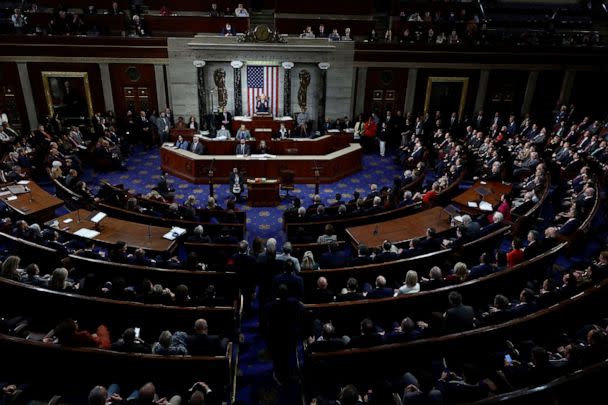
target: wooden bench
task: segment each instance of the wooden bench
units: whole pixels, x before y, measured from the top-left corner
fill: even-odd
[[[235,366],[232,355],[232,344],[228,345],[225,356],[165,356],[149,354],[133,354],[93,348],[77,348],[46,343],[0,334],[0,351],[7,364],[11,364],[11,377],[18,381],[37,382],[57,389],[68,386],[92,387],[111,376],[116,381],[124,381],[140,386],[149,381],[169,386],[184,387],[184,376],[187,376],[189,385],[192,381],[204,381],[210,385],[213,390],[217,390],[222,398],[227,397],[234,378]],[[61,372],[53,372],[59,365],[61,365]],[[84,364],[89,366],[83,371]]]
[[[56,291],[6,279],[0,277],[0,303],[5,307],[18,308],[19,315],[35,318],[57,319],[59,313],[62,319],[68,318],[93,320],[106,325],[115,333],[114,339],[127,327],[141,327],[148,337],[156,338],[162,330],[168,329],[173,331],[178,330],[189,332],[193,330],[194,322],[200,318],[206,319],[209,324],[210,333],[232,338],[237,326],[237,308],[238,300],[234,300],[232,306],[205,307],[207,306],[189,307],[170,306],[87,296],[76,293]]]
[[[199,33],[215,33],[220,35],[226,23],[230,23],[233,29],[238,33],[244,33],[248,31],[249,27],[249,18],[237,17],[233,16],[223,17],[193,16],[169,16],[145,15],[143,20],[146,27],[152,36],[164,36],[189,37]]]

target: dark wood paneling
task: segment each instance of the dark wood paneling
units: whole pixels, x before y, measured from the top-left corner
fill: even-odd
[[[479,70],[436,69],[418,69],[415,97],[413,110],[416,114],[420,114],[424,112],[424,106],[427,87],[427,81],[430,76],[447,77],[468,77],[469,79],[467,95],[462,119],[464,119],[471,116],[474,108],[474,104],[477,93],[479,78]],[[449,115],[446,116],[446,112],[443,112],[442,117],[443,119],[447,119]],[[430,111],[431,115],[434,116],[435,111]]]
[[[2,93],[0,97],[0,112],[7,113],[11,126],[17,129],[26,130],[29,128],[26,109],[16,63],[7,62],[9,63],[0,63],[0,89]]]
[[[275,7],[275,12],[288,13],[317,14],[344,14],[348,15],[367,14],[372,14],[373,0],[360,0],[356,1],[348,0],[334,0],[330,1],[322,0],[292,1],[276,0]]]
[[[552,119],[552,112],[559,102],[559,98],[564,76],[564,71],[555,70],[555,71],[540,71],[536,84],[536,87],[530,109],[531,118],[542,123],[550,123]]]
[[[232,13],[239,3],[243,3],[245,8],[247,5],[247,1],[241,0],[173,0],[169,2],[165,0],[146,0],[145,5],[152,10],[160,10],[161,7],[168,6],[173,11],[191,11],[206,12],[211,10],[211,4],[216,3],[219,9],[225,12],[229,8]]]
[[[39,36],[34,37],[26,36],[1,36],[0,56],[11,56],[15,57],[24,56],[77,58],[88,57],[111,58],[168,58],[166,38],[133,38],[111,37],[61,37]]]
[[[486,94],[486,99],[484,102],[484,111],[489,116],[493,116],[495,112],[500,112],[504,119],[511,113],[519,115],[525,93],[529,72],[524,70],[494,70],[490,72]]]
[[[46,71],[73,72],[87,72],[90,87],[93,109],[95,112],[104,110],[105,108],[100,72],[98,64],[58,63],[28,63],[28,71],[33,95],[39,122],[44,122],[45,117],[49,114],[48,107],[46,102],[41,72]]]
[[[604,89],[608,89],[608,75],[604,72],[577,72],[574,81],[573,86],[569,100],[562,100],[565,102],[574,103],[579,112],[585,112],[589,114],[594,118],[601,119],[605,117],[608,110],[608,98],[607,98],[596,93],[599,89],[600,93]],[[598,94],[598,96],[593,95]]]
[[[379,110],[375,112],[383,117],[385,112],[389,108],[393,114],[398,110],[403,110],[409,68],[369,68],[367,72],[364,109],[366,115],[371,114],[372,110]],[[374,91],[382,92],[382,100],[374,100]],[[395,93],[392,101],[387,99],[387,90]],[[375,107],[376,104],[380,108]],[[391,103],[393,107],[390,108]]]
[[[248,178],[264,177],[271,179],[279,179],[281,170],[285,169],[294,170],[296,183],[315,183],[313,169],[315,160],[322,169],[319,180],[322,183],[331,183],[361,170],[362,149],[358,148],[340,155],[330,160],[319,160],[316,155],[305,156],[300,160],[291,159],[286,157],[266,160],[230,158],[224,159],[214,159],[214,182],[219,183],[224,183],[228,181],[228,177],[233,167],[238,167],[241,172],[245,172]],[[213,157],[209,156],[200,156],[175,150],[171,148],[162,147],[160,151],[161,159],[161,169],[185,180],[197,184],[208,182],[207,172]]]
[[[223,17],[217,18],[202,16],[162,16],[146,15],[144,19],[145,25],[152,36],[192,36],[198,33],[215,33],[220,34],[226,23],[229,22],[234,30],[238,33],[245,33],[249,27],[249,18],[229,17]]]
[[[149,64],[110,64],[109,66],[114,104],[114,109],[118,116],[124,116],[128,109],[125,99],[124,92],[125,87],[139,88],[143,87],[147,89],[147,94],[149,101],[150,109],[158,110],[157,99],[157,93],[154,66]],[[130,77],[128,73],[130,69],[136,69],[140,77],[135,80],[136,76]],[[132,112],[137,115],[137,111]]]

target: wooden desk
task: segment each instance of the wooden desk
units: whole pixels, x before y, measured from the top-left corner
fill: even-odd
[[[255,116],[250,118],[238,117],[234,117],[232,124],[232,134],[235,134],[243,123],[253,136],[257,128],[271,128],[271,134],[279,130],[281,122],[285,124],[286,128],[292,131],[294,127],[294,123],[293,119],[285,120],[281,120],[270,116]],[[269,140],[269,138],[264,140]]]
[[[253,207],[260,206],[276,206],[280,203],[279,190],[280,184],[278,180],[274,179],[269,179],[263,182],[257,182],[254,180],[247,180],[248,196],[248,204]]]
[[[334,135],[326,135],[315,139],[303,138],[297,138],[281,140],[274,140],[270,139],[265,142],[270,150],[270,154],[277,155],[325,155],[346,148],[350,145],[351,139],[350,135],[340,134]],[[202,137],[201,139],[205,149],[205,154],[210,155],[235,155],[236,147],[238,143],[235,139],[225,140],[215,140],[212,138]],[[264,132],[257,132],[255,140],[247,141],[254,155],[261,139],[257,136],[268,134]]]
[[[265,159],[259,159],[254,156],[246,157],[238,157],[234,155],[198,155],[188,151],[175,149],[169,144],[165,144],[160,148],[161,162],[161,169],[187,181],[197,184],[208,183],[207,171],[212,161],[214,161],[214,183],[227,182],[232,169],[236,167],[250,178],[279,178],[281,170],[287,169],[294,170],[296,183],[315,183],[315,178],[313,169],[315,160],[319,166],[323,168],[320,178],[320,183],[332,183],[361,170],[362,150],[360,145],[351,143],[348,147],[325,155],[307,155],[281,156]]]
[[[389,240],[394,244],[416,238],[423,237],[426,233],[427,228],[432,227],[439,233],[451,229],[449,216],[441,211],[444,209],[440,207],[434,207],[412,215],[383,222],[347,228],[346,231],[357,248],[361,243],[369,247],[376,247],[381,246],[384,240]],[[374,233],[377,228],[377,234]]]
[[[124,241],[129,247],[136,248],[142,248],[148,251],[163,254],[171,252],[174,248],[177,242],[164,239],[163,235],[170,231],[170,228],[154,226],[148,226],[143,224],[126,221],[107,216],[100,222],[100,233],[94,240],[103,244],[109,245],[113,245],[120,241]],[[88,219],[93,212],[81,209],[56,218],[59,222],[58,227],[59,231],[72,235],[81,228],[95,229],[95,224]],[[63,221],[67,219],[73,219],[68,224]]]
[[[483,211],[478,208],[468,207],[468,201],[478,203],[481,201],[485,201],[491,204],[493,208],[500,204],[500,198],[502,194],[509,194],[512,189],[512,185],[507,185],[500,182],[483,182],[487,184],[482,184],[481,181],[477,181],[469,189],[452,199],[452,202],[459,206],[460,209],[469,213],[478,214]],[[491,193],[482,198],[480,194],[476,190],[481,187],[487,188]]]
[[[24,193],[16,195],[17,199],[10,201],[8,199],[12,194],[1,197],[4,202],[20,216],[30,222],[43,222],[55,217],[55,210],[63,205],[64,201],[48,193],[31,180],[27,186],[31,191],[31,193]],[[3,186],[2,191],[8,191]]]

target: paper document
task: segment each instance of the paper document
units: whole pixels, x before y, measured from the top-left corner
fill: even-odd
[[[163,235],[163,238],[170,240],[174,240],[178,237],[185,234],[186,233],[186,229],[178,227],[172,227],[172,229],[167,233]]]
[[[7,201],[12,201],[17,199],[18,197],[13,195],[11,197],[10,195],[7,199]]]
[[[22,181],[18,181],[17,184],[20,185],[27,185],[31,182],[28,180],[20,180]]]
[[[485,201],[481,201],[479,204],[479,208],[483,211],[493,211],[493,208],[491,204]]]
[[[468,201],[467,203],[468,207],[475,208],[479,207],[478,206],[478,204],[476,202],[472,201]]]
[[[74,231],[74,235],[86,238],[94,238],[100,234],[98,231],[93,230],[85,228],[82,228],[75,232]]]
[[[9,191],[4,191],[0,192],[0,197],[7,196],[7,195],[11,195],[11,192]]]
[[[90,222],[98,223],[102,220],[107,216],[107,214],[103,212],[99,212],[93,216],[90,220],[92,221]]]

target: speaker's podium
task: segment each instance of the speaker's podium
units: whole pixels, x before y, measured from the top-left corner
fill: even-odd
[[[280,202],[279,191],[280,182],[276,179],[256,178],[247,180],[248,196],[248,204],[253,207],[277,206]]]

